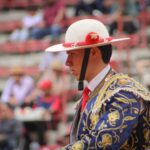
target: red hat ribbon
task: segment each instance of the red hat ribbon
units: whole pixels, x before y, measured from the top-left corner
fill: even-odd
[[[70,43],[63,43],[63,46],[67,48],[71,47],[82,46],[96,44],[105,42],[113,40],[112,39],[112,37],[105,38],[101,38],[98,34],[94,32],[91,32],[87,34],[85,38],[85,41],[73,43],[74,42]]]

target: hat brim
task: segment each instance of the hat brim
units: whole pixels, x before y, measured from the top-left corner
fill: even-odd
[[[87,48],[97,46],[101,46],[106,45],[117,42],[128,40],[129,40],[131,39],[127,37],[125,38],[112,39],[111,41],[107,41],[102,43],[98,43],[89,45],[79,46],[65,47],[64,48],[63,44],[59,44],[52,46],[49,47],[44,51],[49,52],[58,52],[67,51],[79,49]]]

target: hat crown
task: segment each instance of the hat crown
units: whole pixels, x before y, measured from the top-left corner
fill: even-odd
[[[91,19],[83,19],[85,20],[81,20],[74,23],[70,26],[66,32],[65,38],[65,42],[68,43],[75,43],[83,41],[85,41],[86,37],[90,32],[94,32],[98,34],[100,38],[108,38],[109,36],[108,30],[107,29],[104,24],[97,20]]]

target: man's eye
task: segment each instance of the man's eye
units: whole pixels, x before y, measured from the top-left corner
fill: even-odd
[[[75,55],[73,54],[75,53],[70,53],[71,56]]]

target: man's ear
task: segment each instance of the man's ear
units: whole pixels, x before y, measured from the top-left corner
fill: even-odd
[[[91,47],[91,55],[95,57],[99,56],[100,55],[100,51],[97,47],[93,47],[92,49]]]

